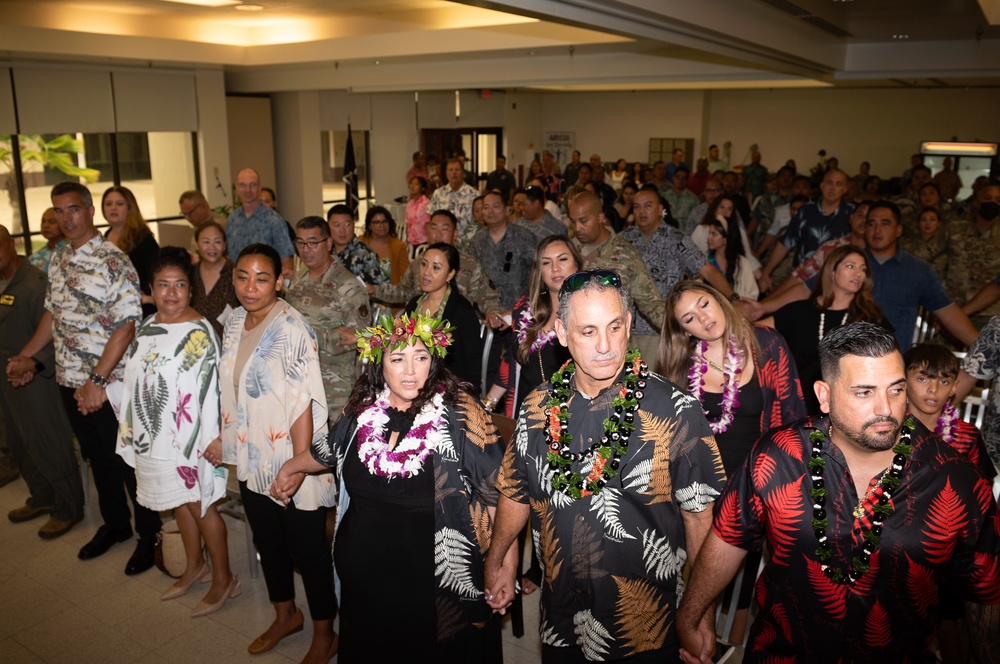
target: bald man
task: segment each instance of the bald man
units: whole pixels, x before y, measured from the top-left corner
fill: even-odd
[[[243,248],[257,242],[268,244],[277,250],[282,259],[283,277],[290,279],[294,277],[293,260],[295,249],[289,236],[287,223],[279,214],[260,202],[260,175],[252,168],[244,168],[238,172],[236,181],[237,193],[241,200],[242,205],[234,209],[227,219],[226,231],[228,250],[235,262]]]

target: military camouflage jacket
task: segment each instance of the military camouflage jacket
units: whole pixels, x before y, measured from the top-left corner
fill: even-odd
[[[965,220],[957,220],[949,223],[945,228],[947,262],[946,277],[944,282],[947,293],[960,304],[967,302],[981,289],[1000,273],[1000,222],[996,222],[990,229],[981,230],[972,222]],[[979,316],[991,316],[1000,314],[1000,305],[995,304],[979,314]]]
[[[635,306],[650,325],[650,333],[659,334],[665,311],[664,298],[652,277],[639,252],[624,238],[611,231],[610,237],[601,246],[584,245],[576,238],[572,239],[573,244],[580,252],[584,260],[584,269],[609,269],[618,272],[627,288]],[[634,331],[639,320],[633,320]]]
[[[331,419],[336,420],[352,389],[356,376],[355,370],[357,353],[355,347],[337,345],[342,338],[337,328],[344,326],[353,329],[361,329],[371,324],[367,293],[356,277],[335,259],[330,267],[320,279],[310,277],[307,268],[301,269],[296,275],[285,295],[286,301],[299,311],[315,331],[319,345],[319,357],[321,373]]]
[[[459,250],[460,266],[455,279],[459,292],[475,306],[483,319],[489,313],[502,311],[497,291],[476,258],[465,251]],[[399,285],[383,284],[376,287],[372,298],[386,304],[398,306],[404,305],[411,299],[421,293],[419,286],[419,271],[420,259],[418,255],[410,264]]]

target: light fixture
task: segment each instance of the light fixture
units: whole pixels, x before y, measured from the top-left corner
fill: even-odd
[[[233,7],[237,10],[249,12],[258,12],[263,10],[264,8],[261,4],[245,3],[238,4]]]
[[[987,156],[997,156],[998,145],[994,143],[947,142],[921,142],[921,153],[931,155],[937,154],[946,155]]]
[[[193,5],[207,7],[220,7],[238,5],[240,0],[163,0],[163,1],[181,4]]]

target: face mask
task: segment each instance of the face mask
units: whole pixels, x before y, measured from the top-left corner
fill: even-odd
[[[979,204],[978,216],[984,220],[991,221],[997,218],[1000,213],[1000,203],[990,201]]]

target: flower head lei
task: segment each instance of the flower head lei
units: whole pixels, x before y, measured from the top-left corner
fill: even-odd
[[[432,356],[436,355],[443,358],[451,344],[453,327],[449,326],[447,321],[420,314],[411,317],[405,313],[393,320],[390,316],[381,316],[377,325],[356,331],[359,354],[364,363],[372,362],[380,363],[385,352],[413,345],[418,339],[423,342]]]
[[[735,413],[739,406],[739,383],[744,355],[739,348],[735,335],[729,334],[728,347],[722,372],[724,379],[722,405],[722,413],[719,419],[715,420],[709,419],[709,424],[714,434],[723,434],[734,421]],[[704,375],[708,370],[708,361],[705,355],[708,348],[708,342],[702,339],[696,345],[689,369],[689,387],[693,397],[701,403],[705,386]]]

